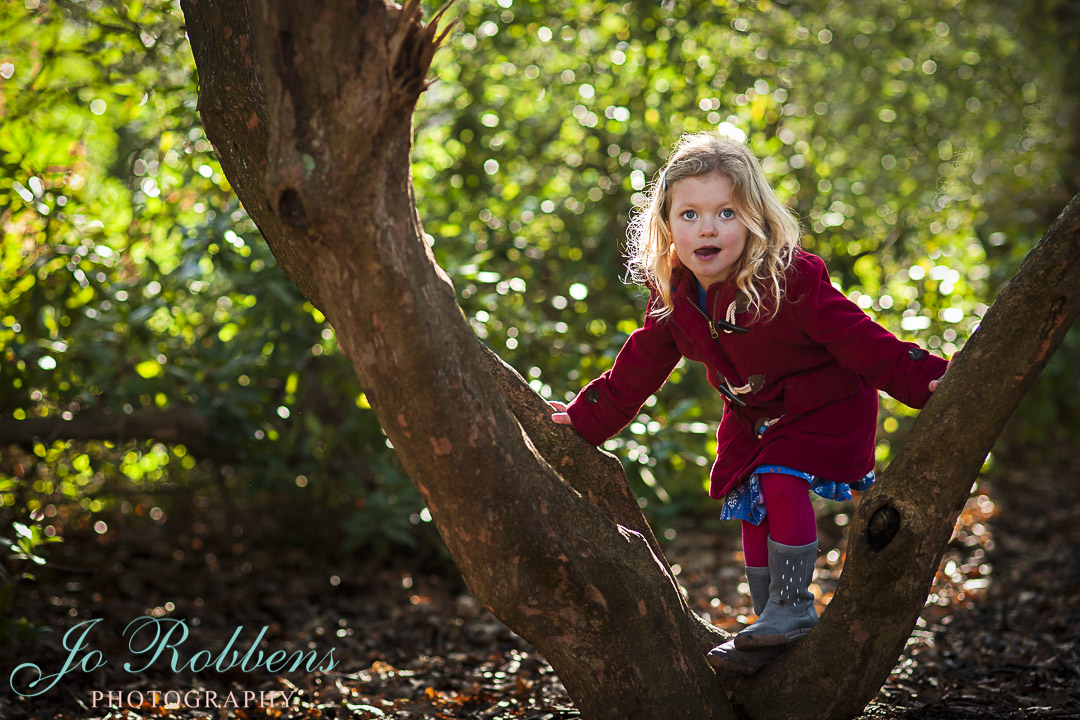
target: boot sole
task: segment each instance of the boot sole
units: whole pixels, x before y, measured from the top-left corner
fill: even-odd
[[[747,636],[737,635],[734,640],[734,645],[737,650],[748,652],[767,650],[786,646],[810,633],[810,628],[793,631],[784,635],[751,635]]]
[[[710,665],[714,670],[728,672],[744,676],[748,676],[756,672],[769,663],[763,664],[759,666],[749,666],[740,664],[721,657],[710,656],[707,658]]]

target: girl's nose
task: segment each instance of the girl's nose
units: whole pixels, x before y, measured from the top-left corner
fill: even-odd
[[[701,235],[710,237],[715,235],[717,231],[716,228],[716,224],[714,220],[710,218],[704,218],[701,228]]]

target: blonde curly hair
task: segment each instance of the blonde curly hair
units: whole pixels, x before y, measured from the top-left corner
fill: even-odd
[[[650,188],[644,204],[636,209],[628,229],[628,280],[654,288],[659,297],[649,312],[662,319],[672,312],[671,280],[675,259],[670,221],[671,200],[675,186],[680,179],[720,173],[733,183],[733,203],[736,216],[749,231],[743,252],[733,268],[736,284],[750,299],[747,310],[752,313],[753,322],[760,320],[768,307],[768,320],[776,316],[784,291],[784,277],[799,245],[800,229],[796,218],[777,198],[754,154],[742,143],[714,133],[702,132],[682,135],[666,165]]]

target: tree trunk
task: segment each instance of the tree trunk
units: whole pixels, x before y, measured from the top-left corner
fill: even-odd
[[[222,165],[245,205],[252,198],[255,219],[287,272],[320,307],[334,327],[340,348],[355,366],[376,415],[425,500],[448,549],[476,597],[548,659],[583,712],[592,718],[674,717],[731,718],[730,708],[705,659],[681,594],[646,534],[638,509],[625,526],[615,522],[566,483],[537,452],[494,383],[488,361],[460,311],[448,279],[435,264],[420,229],[409,181],[410,120],[435,46],[434,27],[419,24],[415,2],[400,11],[378,2],[328,2],[315,11],[277,0],[253,3],[193,0],[182,5],[200,72],[201,106],[207,131],[222,157]],[[566,454],[559,462],[571,468],[576,456]],[[252,98],[265,91],[264,109]]]
[[[401,10],[377,0],[331,1],[300,10],[281,0],[223,0],[181,0],[200,77],[200,108],[207,133],[219,153],[223,169],[287,274],[333,324],[342,351],[354,365],[378,418],[421,493],[466,583],[483,604],[548,658],[584,715],[590,718],[732,717],[732,709],[701,652],[725,637],[690,612],[616,462],[548,419],[548,405],[470,333],[450,285],[424,242],[412,195],[409,164],[411,114],[436,44],[434,23],[422,27],[413,1]],[[987,317],[916,424],[904,451],[860,507],[840,588],[818,627],[764,672],[732,684],[735,700],[753,717],[853,717],[876,692],[909,636],[955,520],[983,458],[1004,422],[1080,310],[1077,253],[1076,199]]]

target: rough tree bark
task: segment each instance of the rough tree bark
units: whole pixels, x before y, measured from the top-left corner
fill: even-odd
[[[466,582],[481,602],[548,659],[588,718],[732,717],[732,708],[701,652],[723,637],[689,611],[615,461],[547,420],[547,405],[472,335],[421,233],[409,178],[410,119],[437,42],[434,25],[421,25],[415,1],[402,9],[379,0],[334,0],[301,9],[279,0],[181,0],[200,77],[200,112],[227,176],[286,272],[334,326],[341,349],[353,363],[380,421],[417,486]],[[903,648],[977,469],[1004,422],[1080,310],[1079,202],[1075,200],[986,318],[915,426],[907,446],[860,508],[841,586],[818,627],[771,667],[750,679],[731,683],[735,701],[751,717],[851,717],[873,696]]]
[[[449,281],[435,265],[416,216],[409,177],[410,119],[434,49],[433,32],[419,24],[415,2],[402,11],[379,2],[330,2],[313,9],[275,0],[254,3],[193,0],[183,5],[200,72],[201,104],[207,131],[221,154],[223,167],[285,268],[321,308],[335,328],[342,352],[353,362],[373,408],[425,500],[449,550],[474,595],[550,660],[585,714],[594,718],[662,717],[711,718],[732,716],[722,691],[704,659],[683,598],[643,534],[616,523],[567,484],[538,453],[493,383],[486,358],[457,305]]]

